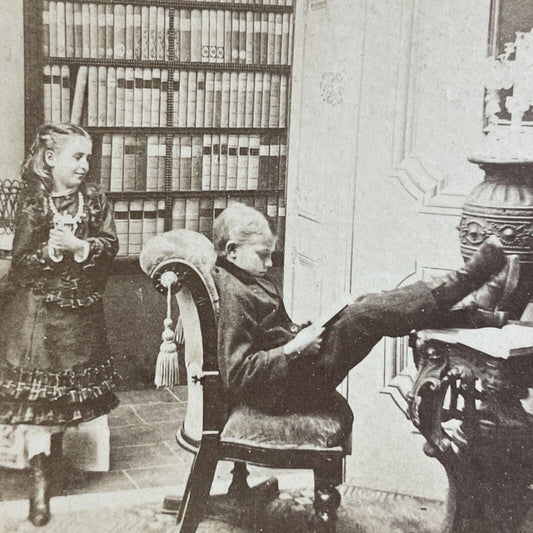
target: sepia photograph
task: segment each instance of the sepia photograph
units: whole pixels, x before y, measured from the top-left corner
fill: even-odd
[[[533,531],[533,0],[0,0],[0,117],[0,533],[524,533]]]

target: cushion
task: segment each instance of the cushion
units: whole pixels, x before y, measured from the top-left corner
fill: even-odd
[[[349,439],[351,432],[353,420],[353,415],[346,399],[335,392],[335,400],[322,407],[316,405],[305,412],[285,412],[281,414],[270,414],[254,408],[243,405],[239,405],[232,410],[221,435],[221,441],[251,447],[257,447],[273,449],[285,449],[289,448],[315,450],[330,450],[334,448],[349,450],[350,446]]]

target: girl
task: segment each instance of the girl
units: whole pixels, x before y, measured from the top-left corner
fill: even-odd
[[[9,277],[12,294],[0,317],[0,424],[27,424],[27,447],[33,480],[30,496],[29,518],[34,525],[45,525],[50,517],[48,484],[51,471],[57,470],[61,456],[61,435],[66,426],[88,421],[107,413],[119,403],[113,391],[119,379],[107,346],[102,298],[111,264],[119,248],[111,205],[95,185],[85,182],[92,148],[91,138],[83,128],[69,124],[44,124],[39,129],[22,171],[24,187],[18,210]]]

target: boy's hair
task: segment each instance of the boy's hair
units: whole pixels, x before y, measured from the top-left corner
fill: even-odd
[[[47,150],[54,150],[61,145],[65,141],[67,137],[75,135],[85,138],[92,143],[90,135],[82,128],[76,125],[68,123],[45,123],[38,128],[35,138],[30,148],[28,156],[22,168],[22,175],[23,179],[28,185],[36,179],[44,185],[46,190],[51,190],[53,185],[51,171],[45,159],[45,154]]]
[[[215,250],[220,258],[226,256],[226,245],[230,240],[238,244],[242,244],[248,240],[252,235],[265,235],[270,236],[275,240],[275,236],[267,220],[263,214],[254,208],[239,203],[235,203],[226,208],[215,220],[213,229]]]

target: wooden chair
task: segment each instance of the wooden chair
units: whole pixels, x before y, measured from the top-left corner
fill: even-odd
[[[176,296],[183,327],[188,390],[188,402],[185,420],[177,433],[177,441],[184,448],[196,454],[178,514],[179,533],[192,533],[196,530],[204,512],[218,460],[234,461],[233,479],[228,494],[229,498],[240,498],[249,502],[253,491],[248,485],[246,463],[268,467],[286,469],[310,469],[314,470],[316,531],[335,531],[336,513],[340,503],[340,495],[336,488],[342,481],[343,459],[351,450],[351,428],[353,416],[346,400],[339,394],[337,405],[323,410],[299,414],[270,415],[242,405],[229,412],[218,368],[217,353],[217,295],[213,292],[214,284],[198,268],[185,258],[167,258],[155,266],[150,274],[156,289],[166,294],[168,283],[164,276],[166,272],[175,272],[177,280],[171,287]]]

